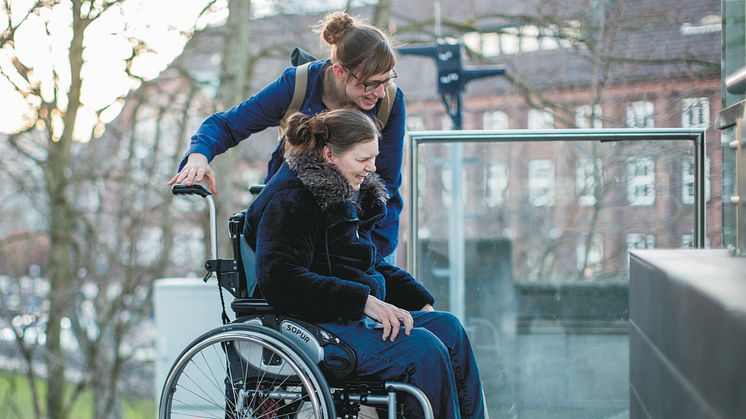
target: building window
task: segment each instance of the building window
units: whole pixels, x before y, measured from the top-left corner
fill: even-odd
[[[655,247],[655,234],[639,233],[627,233],[626,236],[626,243],[627,249],[651,249]]]
[[[528,121],[527,125],[528,129],[554,129],[554,120],[553,111],[550,109],[531,109],[528,113]]]
[[[451,164],[446,162],[442,167],[441,177],[442,187],[441,191],[442,201],[447,206],[451,205],[452,201],[453,178]],[[461,199],[465,199],[467,187],[466,178],[466,171],[462,171],[460,180],[461,186]]]
[[[595,205],[597,201],[598,186],[603,178],[603,168],[601,159],[581,159],[576,170],[576,186],[578,197],[578,202],[580,206],[586,207]]]
[[[420,131],[425,130],[424,121],[421,116],[408,115],[406,118],[406,126],[408,131]]]
[[[567,48],[573,47],[572,39],[578,39],[581,34],[580,30],[581,26],[579,21],[568,21],[563,23],[561,27],[557,25],[548,25],[544,27],[540,27],[533,25],[516,26],[503,28],[500,32],[472,32],[464,33],[462,39],[464,44],[469,50],[486,57],[494,57],[505,54],[513,54],[521,52],[530,52],[540,50],[552,50],[560,47]]]
[[[575,116],[575,124],[577,128],[603,128],[602,117],[602,107],[599,103],[594,105],[583,105],[576,107]]]
[[[654,128],[654,106],[652,102],[646,101],[638,101],[628,104],[626,118],[628,127],[637,128]]]
[[[485,202],[488,207],[495,207],[503,205],[506,201],[507,197],[509,174],[509,169],[507,163],[503,162],[493,162],[488,165],[485,174],[486,177],[485,182],[486,187],[485,192]]]
[[[694,239],[694,235],[692,234],[683,234],[681,237],[681,248],[685,248],[686,249],[695,247]]]
[[[539,49],[539,27],[532,25],[526,25],[521,28],[521,44],[520,48],[522,52],[528,52],[535,51]]]
[[[685,158],[682,162],[682,202],[685,204],[694,204],[694,179],[695,181],[694,169],[695,165],[691,158]],[[710,197],[710,161],[709,157],[705,157],[705,174],[704,172],[705,179],[704,184],[705,188],[704,192],[705,196],[705,201],[709,201]]]
[[[653,160],[649,158],[633,158],[628,160],[627,165],[627,197],[631,206],[645,206],[652,205],[655,200],[655,164]]]
[[[589,238],[587,234],[581,235],[578,239],[576,246],[576,263],[577,269],[581,272],[584,277],[589,278],[601,272],[604,253],[603,235],[599,233],[595,233]]]
[[[500,39],[500,50],[502,54],[512,54],[516,53],[520,51],[520,47],[519,28],[512,27],[503,29],[503,32],[499,35]]]
[[[440,118],[440,129],[445,131],[449,130],[453,130],[453,122],[452,118],[448,115],[446,114]]]
[[[710,125],[710,105],[709,98],[705,97],[699,97],[697,98],[684,98],[682,103],[681,126],[685,128],[701,128],[708,129]]]
[[[707,15],[695,23],[683,23],[680,28],[680,33],[683,35],[698,35],[710,33],[720,32],[722,28],[721,17],[717,15]]]
[[[555,172],[554,163],[550,160],[531,160],[528,167],[529,199],[531,205],[537,207],[553,206],[555,202]]]
[[[483,129],[488,130],[505,130],[509,128],[509,122],[507,113],[500,111],[492,111],[483,113]]]

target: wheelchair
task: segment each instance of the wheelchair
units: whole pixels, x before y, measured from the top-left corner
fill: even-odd
[[[399,382],[374,382],[357,379],[355,375],[355,353],[349,346],[331,333],[314,324],[278,313],[262,298],[257,298],[253,251],[242,237],[245,211],[234,214],[229,220],[229,231],[234,257],[230,259],[218,259],[215,205],[210,192],[201,185],[175,185],[171,191],[176,195],[197,195],[208,200],[210,219],[211,259],[206,262],[205,282],[216,273],[223,310],[223,326],[208,331],[189,344],[177,358],[166,377],[159,402],[159,418],[224,418],[229,419],[270,418],[357,418],[372,408],[391,419],[402,416],[398,395],[407,394],[421,405],[425,418],[433,418],[431,405],[424,393],[415,386]],[[237,318],[230,323],[225,310],[223,290],[234,296],[231,307]],[[261,191],[261,185],[251,187],[250,192],[255,195]]]

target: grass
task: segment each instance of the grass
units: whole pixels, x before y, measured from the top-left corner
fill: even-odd
[[[35,418],[32,399],[32,395],[28,381],[24,375],[0,370],[0,419],[31,419]],[[156,403],[153,398],[124,395],[122,411],[124,419],[140,419],[144,418],[151,419],[156,416]],[[88,389],[78,399],[72,410],[70,418],[79,419],[93,419],[93,393]],[[41,379],[39,387],[42,409],[44,410],[44,399],[46,392],[46,383]]]

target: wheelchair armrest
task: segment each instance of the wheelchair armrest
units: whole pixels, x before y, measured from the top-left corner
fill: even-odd
[[[265,299],[259,298],[241,298],[233,300],[231,304],[232,309],[237,315],[246,316],[244,315],[273,313],[275,310]]]

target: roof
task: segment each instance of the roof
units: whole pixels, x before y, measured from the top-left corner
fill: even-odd
[[[604,78],[607,84],[630,83],[668,78],[711,78],[720,76],[720,31],[705,23],[720,15],[720,0],[609,0],[602,2],[595,0],[533,0],[522,2],[499,0],[464,0],[459,2],[442,2],[443,30],[444,35],[459,36],[473,27],[488,31],[497,31],[512,26],[536,25],[549,27],[553,24],[568,26],[568,22],[580,22],[581,34],[599,43],[598,54],[581,44],[553,49],[500,55],[477,61],[465,59],[466,64],[504,65],[510,75],[536,91],[588,86],[595,77]],[[275,78],[289,63],[288,56],[293,47],[300,46],[320,56],[327,55],[316,36],[308,27],[319,21],[322,15],[276,15],[250,21],[252,32],[250,41],[254,54],[264,50],[263,57],[253,69],[252,88],[257,90]],[[434,43],[432,31],[433,9],[431,0],[393,1],[392,26],[396,29],[395,40],[401,41]],[[423,57],[401,56],[397,69],[399,76],[398,82],[405,90],[410,101],[437,99],[436,72],[433,61]],[[196,35],[180,60],[195,72],[212,72],[217,75],[217,65],[207,57],[217,54],[222,44],[220,28],[212,28]],[[471,83],[476,87],[467,90],[469,95],[482,96],[504,94],[514,89],[504,77]],[[351,11],[364,17],[373,16],[372,5]]]

